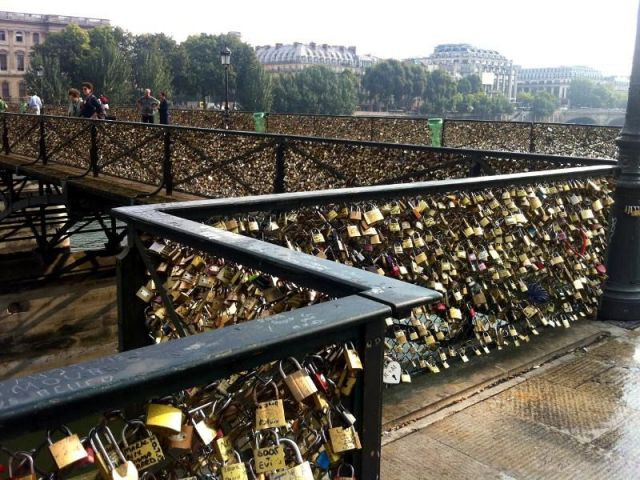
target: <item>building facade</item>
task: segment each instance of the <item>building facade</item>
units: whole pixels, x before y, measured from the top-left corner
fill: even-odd
[[[470,75],[478,75],[481,79],[487,94],[501,93],[511,101],[515,101],[517,88],[517,72],[512,60],[508,59],[494,50],[481,49],[468,44],[443,44],[435,47],[434,51],[429,57],[418,60],[430,70],[440,69],[446,71],[457,80]]]
[[[558,67],[530,68],[521,68],[518,78],[518,90],[522,92],[531,93],[535,94],[536,92],[545,91],[553,95],[559,99],[561,103],[567,103],[570,85],[573,80],[578,78],[587,79],[597,82],[601,82],[605,80],[605,76],[597,70],[586,66],[562,66]]]
[[[5,100],[15,102],[27,95],[26,83],[24,77],[29,68],[30,52],[35,45],[43,42],[50,33],[59,31],[71,23],[76,24],[83,28],[91,28],[103,25],[109,25],[109,20],[55,15],[47,15],[23,13],[0,11],[0,96]]]
[[[354,46],[350,47],[311,43],[307,44],[296,42],[292,44],[282,44],[278,43],[273,46],[259,46],[255,48],[256,56],[267,72],[276,73],[288,73],[297,72],[314,65],[321,65],[337,72],[351,70],[357,73],[363,73],[366,68],[376,63],[378,59],[370,55],[358,55]]]

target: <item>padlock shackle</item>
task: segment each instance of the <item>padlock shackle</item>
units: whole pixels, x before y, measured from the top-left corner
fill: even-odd
[[[53,445],[53,441],[51,439],[51,434],[58,431],[64,434],[68,437],[74,434],[71,431],[66,425],[62,424],[57,427],[51,430],[47,430],[47,441],[49,445]]]
[[[146,424],[141,420],[133,419],[135,420],[130,420],[126,422],[122,430],[121,435],[122,443],[125,448],[129,446],[126,437],[127,430],[131,427],[135,426],[136,428],[134,434],[138,432],[141,427],[144,430],[148,437],[152,435],[151,431],[147,428]]]
[[[344,467],[348,467],[349,471],[350,471],[349,478],[355,479],[355,471],[354,466],[345,462],[342,462],[338,467],[336,471],[336,476],[338,477],[342,477],[346,478],[342,473],[342,468]]]
[[[8,471],[10,480],[13,478],[13,466],[14,462],[18,457],[22,457],[29,465],[29,473],[33,475],[35,472],[34,462],[33,458],[29,452],[23,451],[17,451],[9,454]],[[25,463],[23,462],[17,467],[20,468]]]
[[[278,440],[278,445],[284,443],[290,446],[294,451],[296,458],[296,465],[301,465],[304,461],[302,457],[302,455],[298,446],[293,440],[286,438],[282,438]]]
[[[294,364],[298,371],[303,369],[298,360],[293,357],[288,357],[285,359],[280,360],[278,366],[279,372],[283,379],[287,376],[284,372],[283,363],[283,362],[288,361],[289,361]]]
[[[271,385],[272,386],[275,393],[276,400],[280,400],[278,388],[275,382],[271,380],[265,384],[263,389],[260,390],[260,393],[264,392],[269,385]],[[252,397],[255,405],[259,404],[258,399],[258,390],[259,384],[256,383],[256,384],[252,390]]]

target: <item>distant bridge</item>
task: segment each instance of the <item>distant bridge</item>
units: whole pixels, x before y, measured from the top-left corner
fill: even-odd
[[[553,122],[569,123],[617,126],[622,127],[624,123],[625,109],[584,108],[574,108],[565,110],[560,109],[556,111],[553,116]]]

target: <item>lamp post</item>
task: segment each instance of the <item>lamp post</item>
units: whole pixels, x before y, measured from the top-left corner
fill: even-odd
[[[632,215],[640,203],[640,10],[639,8],[635,48],[625,122],[622,132],[616,140],[618,148],[618,162],[620,173],[616,180],[615,203],[612,210],[606,266],[609,275],[605,285],[598,317],[604,320],[623,320],[636,321],[640,320],[640,217]]]
[[[225,128],[229,129],[228,128],[229,113],[228,92],[228,75],[230,63],[231,53],[230,49],[226,45],[220,53],[221,59],[221,63],[224,67],[225,73]]]
[[[36,92],[40,97],[44,105],[44,98],[43,85],[44,69],[42,65],[37,68],[36,73],[36,74],[38,78],[38,92]],[[42,106],[40,114],[44,114],[44,106]]]

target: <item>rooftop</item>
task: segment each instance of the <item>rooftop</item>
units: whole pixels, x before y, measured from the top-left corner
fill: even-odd
[[[109,25],[111,20],[85,17],[81,17],[57,15],[39,14],[16,12],[0,11],[0,20],[6,20],[23,22],[27,23],[50,24],[55,24],[66,25],[72,23],[85,26],[92,26]]]

